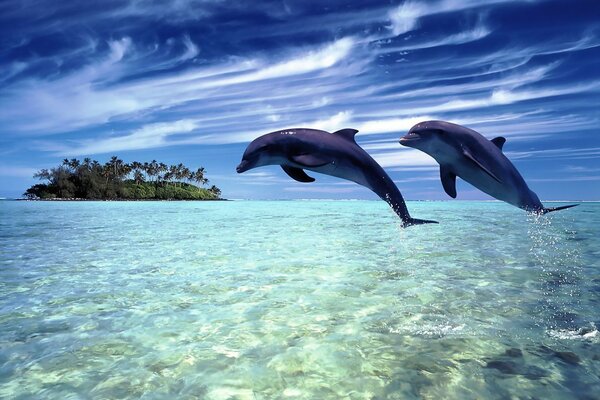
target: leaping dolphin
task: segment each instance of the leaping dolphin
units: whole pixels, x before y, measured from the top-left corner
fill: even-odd
[[[444,190],[451,198],[456,198],[456,176],[460,177],[472,185],[493,197],[532,213],[542,214],[572,207],[577,204],[551,208],[544,207],[538,197],[527,185],[523,178],[513,164],[502,152],[502,148],[506,140],[503,136],[488,140],[477,132],[463,126],[443,121],[426,121],[415,124],[406,135],[400,139],[400,144],[418,149],[432,156],[440,165],[440,176]]]
[[[401,219],[403,227],[413,225],[438,222],[411,218],[401,193],[391,179],[379,164],[355,142],[354,136],[358,131],[354,129],[344,129],[331,133],[321,130],[301,128],[294,128],[269,133],[259,137],[250,143],[245,151],[241,162],[236,169],[238,174],[257,167],[269,165],[281,165],[282,169],[292,178],[300,182],[313,182],[315,179],[307,175],[304,169],[349,180],[368,188],[389,204]]]

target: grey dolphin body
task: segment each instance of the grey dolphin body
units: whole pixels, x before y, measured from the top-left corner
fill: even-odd
[[[349,180],[368,188],[389,204],[401,219],[403,226],[437,222],[415,219],[411,217],[401,194],[391,179],[379,164],[355,142],[354,136],[359,131],[352,129],[345,129],[332,133],[320,130],[300,128],[293,128],[269,133],[259,137],[249,144],[245,151],[241,162],[236,169],[239,173],[258,167],[268,165],[280,165],[290,177],[300,182],[313,182],[314,178],[307,175],[304,169]]]
[[[553,208],[545,208],[535,193],[528,186],[518,171],[508,158],[502,153],[502,148],[506,140],[503,136],[488,140],[477,132],[463,126],[443,121],[426,121],[417,124],[411,128],[407,135],[400,139],[400,144],[418,149],[432,156],[440,165],[440,176],[444,189],[449,196],[456,198],[456,176],[460,177],[474,186],[493,197],[530,212],[542,214],[575,206],[571,205]]]

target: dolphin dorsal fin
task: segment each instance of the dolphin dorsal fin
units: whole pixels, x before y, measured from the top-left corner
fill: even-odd
[[[474,163],[481,169],[491,177],[497,181],[497,182],[502,183],[502,182],[493,172],[474,157],[469,150],[465,148],[464,150],[463,148],[463,155]]]
[[[501,150],[502,150],[503,146],[506,141],[506,138],[500,136],[491,140],[491,142],[495,145]]]
[[[344,129],[342,129],[332,133],[335,135],[337,135],[345,138],[352,141],[355,141],[355,136],[358,131],[359,130],[348,128]]]
[[[456,176],[448,167],[440,165],[440,176],[443,187],[446,193],[452,198],[456,198],[457,194],[456,189]]]
[[[315,180],[315,179],[307,175],[303,169],[282,165],[282,169],[293,179],[299,182],[307,183],[316,181]]]

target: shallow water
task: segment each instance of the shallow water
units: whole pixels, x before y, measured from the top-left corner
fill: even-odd
[[[292,399],[529,398],[560,399],[577,397],[594,398],[600,389],[600,203],[585,203],[576,208],[535,218],[505,204],[492,202],[409,202],[413,217],[437,220],[441,223],[401,229],[393,212],[381,201],[179,202],[28,202],[0,201],[0,398],[115,398]]]

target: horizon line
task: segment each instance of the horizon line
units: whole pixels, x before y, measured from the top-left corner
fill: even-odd
[[[382,201],[379,199],[367,199],[345,198],[303,198],[287,199],[283,198],[263,199],[241,198],[227,198],[223,200],[234,201],[371,201],[375,202]],[[430,202],[487,202],[506,203],[500,200],[480,199],[428,199],[408,199],[405,201]],[[568,199],[566,200],[541,200],[542,202],[553,203],[566,203],[570,202],[589,203],[600,202],[600,199],[590,200],[584,200]],[[17,200],[29,200],[24,197],[0,197],[0,200],[16,201]],[[74,200],[56,199],[63,201],[106,201],[108,200],[94,199],[78,199]],[[162,200],[165,201],[182,201],[186,202],[193,201],[207,201],[205,200]],[[145,200],[116,200],[119,201],[147,201]],[[36,201],[56,201],[54,200],[33,200]]]

